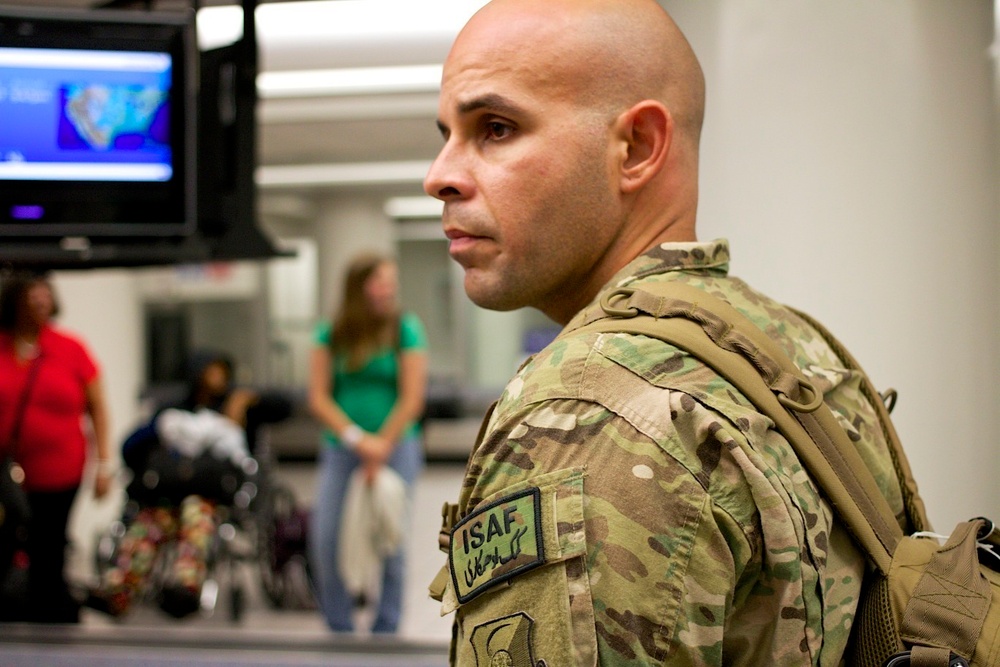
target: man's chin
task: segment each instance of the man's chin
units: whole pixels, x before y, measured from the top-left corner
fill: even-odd
[[[504,312],[514,310],[527,305],[521,301],[521,295],[512,293],[508,290],[504,290],[494,282],[486,280],[483,272],[472,269],[466,269],[464,284],[465,291],[470,300],[478,306],[485,309]]]

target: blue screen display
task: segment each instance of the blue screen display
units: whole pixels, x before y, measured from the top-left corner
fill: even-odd
[[[0,181],[85,181],[168,182],[173,176],[173,153],[171,145],[171,89],[172,61],[169,53],[0,47]]]

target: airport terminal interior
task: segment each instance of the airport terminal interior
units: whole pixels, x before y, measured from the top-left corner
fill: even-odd
[[[559,328],[537,311],[490,312],[469,302],[441,229],[442,204],[423,193],[422,180],[443,142],[435,122],[442,65],[454,36],[483,0],[0,0],[0,217],[0,263],[49,269],[63,309],[58,322],[84,339],[103,370],[115,450],[165,396],[177,391],[188,357],[202,349],[222,350],[234,359],[236,384],[273,392],[288,400],[289,415],[260,429],[253,495],[220,533],[224,549],[203,589],[198,612],[174,619],[146,598],[120,619],[84,606],[78,625],[0,624],[0,667],[268,665],[446,666],[452,624],[426,590],[446,560],[437,545],[443,503],[456,501],[482,416],[521,363],[557,335]],[[659,0],[684,30],[703,63],[709,90],[701,172],[700,238],[728,237],[734,248],[734,271],[788,303],[808,306],[845,339],[877,381],[902,389],[897,423],[937,525],[950,525],[996,503],[993,480],[1000,471],[989,426],[974,416],[997,413],[1000,389],[991,381],[975,396],[937,390],[957,377],[993,377],[1000,369],[996,331],[1000,326],[1000,164],[996,139],[1000,125],[998,0],[747,3],[743,0]],[[339,300],[345,265],[358,251],[388,252],[399,261],[402,306],[420,316],[428,336],[429,384],[421,430],[427,462],[413,490],[401,627],[395,636],[371,635],[371,600],[357,606],[357,633],[331,633],[317,610],[300,538],[315,498],[320,428],[306,406],[309,359],[317,324],[329,318]],[[171,55],[191,88],[172,108],[192,121],[179,130],[180,189],[149,189],[156,204],[125,236],[95,208],[47,226],[44,217],[64,195],[31,191],[44,205],[23,205],[7,174],[23,162],[2,133],[11,77],[31,31],[3,29],[64,14],[77,21],[146,16],[190,29],[190,45]],[[110,498],[93,500],[89,470],[70,519],[69,575],[81,598],[96,579],[124,508],[126,476],[117,479]],[[946,369],[911,362],[928,354],[919,340],[953,340],[957,351]],[[279,571],[274,568],[277,514],[287,534]],[[949,317],[929,318],[924,303],[948,303]],[[955,415],[949,432],[931,418],[937,411]],[[983,286],[979,302],[965,296],[970,284]],[[891,324],[872,332],[862,324],[878,319]],[[268,498],[266,523],[252,513]],[[958,443],[942,458],[938,442]],[[963,479],[964,494],[954,494],[955,478]]]

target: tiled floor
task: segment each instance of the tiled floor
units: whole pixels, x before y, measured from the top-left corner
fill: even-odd
[[[408,544],[408,571],[404,613],[400,633],[401,639],[444,644],[450,637],[450,617],[441,618],[437,603],[427,597],[427,586],[443,563],[444,555],[436,548],[442,503],[456,500],[463,468],[460,464],[430,464],[417,483],[413,525]],[[247,638],[273,637],[277,641],[298,641],[323,640],[331,635],[316,611],[275,610],[267,603],[254,568],[247,566],[243,573],[244,581],[248,582],[246,610],[240,622],[233,624],[222,601],[214,614],[196,616],[181,620],[169,618],[153,607],[138,607],[123,621],[113,620],[97,612],[85,610],[82,617],[81,629],[92,628],[104,634],[118,627],[124,633],[131,629],[146,632],[160,628],[165,632],[177,634],[219,631],[232,638],[244,633]],[[115,517],[117,509],[108,501],[96,504],[84,498],[75,514],[72,527],[78,543],[86,544],[98,530]],[[277,477],[292,487],[301,503],[311,506],[314,483],[314,467],[308,463],[279,463],[276,470]],[[92,578],[94,571],[89,549],[81,548],[72,562],[71,573],[79,582]],[[362,615],[359,624],[362,628],[365,620]]]

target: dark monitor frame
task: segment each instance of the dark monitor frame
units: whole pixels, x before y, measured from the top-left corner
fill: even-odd
[[[71,11],[0,6],[0,46],[92,50],[167,52],[172,57],[171,114],[170,136],[174,156],[172,177],[167,182],[37,181],[0,180],[0,241],[22,241],[56,239],[63,237],[104,238],[126,241],[154,237],[182,237],[197,230],[198,215],[197,130],[198,108],[198,57],[194,12],[141,12],[110,10]],[[14,216],[13,206],[36,206],[44,214],[37,220],[19,221]]]

